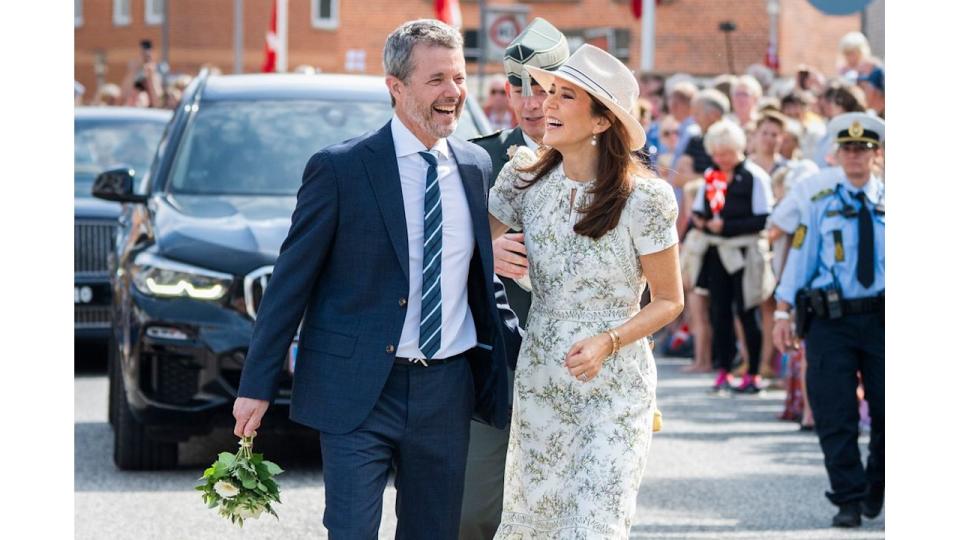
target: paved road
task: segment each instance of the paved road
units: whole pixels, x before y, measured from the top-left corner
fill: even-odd
[[[631,539],[884,539],[884,517],[865,522],[864,527],[850,532],[828,527],[833,508],[822,495],[828,487],[816,436],[795,430],[797,425],[776,420],[785,396],[781,390],[750,397],[715,397],[707,394],[710,376],[679,373],[686,360],[662,359],[660,365],[659,405],[665,416],[665,431],[656,435],[638,500],[638,514]],[[226,429],[207,439],[181,444],[181,467],[176,471],[135,473],[117,471],[112,464],[112,432],[106,421],[107,382],[104,373],[79,373],[75,379],[75,526],[77,539],[200,539],[245,538],[268,539],[327,538],[322,524],[323,495],[318,443],[310,437],[290,441],[266,434],[258,438],[259,448],[288,470],[279,478],[284,502],[278,509],[280,522],[268,516],[249,522],[240,532],[204,507],[192,485],[219,450],[234,448],[236,441]],[[392,538],[396,519],[392,511],[395,493],[390,487],[384,497],[385,506],[380,538]],[[863,452],[867,437],[860,438]]]

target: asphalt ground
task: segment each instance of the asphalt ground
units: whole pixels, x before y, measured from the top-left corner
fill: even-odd
[[[784,391],[769,390],[758,396],[712,396],[708,391],[712,376],[680,373],[686,359],[659,358],[658,402],[664,416],[664,431],[656,434],[638,499],[637,513],[630,539],[884,539],[884,514],[854,530],[839,530],[828,526],[835,510],[822,494],[829,485],[815,434],[798,431],[796,423],[777,420],[784,401]],[[177,470],[158,472],[125,472],[115,469],[112,460],[113,435],[107,420],[107,380],[97,351],[75,366],[75,537],[79,539],[203,539],[244,538],[269,539],[327,538],[322,522],[324,499],[319,443],[314,436],[292,437],[262,429],[257,448],[287,470],[279,478],[283,503],[277,507],[280,521],[266,515],[238,529],[202,505],[199,493],[192,489],[203,470],[221,450],[235,450],[237,441],[229,430],[219,430],[208,437],[180,444],[180,465]],[[395,490],[390,486],[385,493],[380,538],[393,538]],[[865,459],[868,435],[860,440]]]

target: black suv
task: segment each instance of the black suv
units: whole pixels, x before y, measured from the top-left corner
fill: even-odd
[[[100,174],[93,189],[95,197],[124,203],[111,277],[113,330],[110,351],[110,420],[115,432],[114,461],[122,469],[160,469],[177,465],[177,442],[208,433],[217,425],[233,426],[231,410],[258,306],[289,225],[305,163],[315,151],[380,127],[392,116],[389,94],[381,77],[350,75],[280,75],[274,74],[211,76],[202,73],[187,89],[146,175],[135,181],[125,168]],[[294,342],[278,395],[266,424],[286,425],[296,354]],[[464,139],[489,132],[487,120],[474,100],[468,100],[456,134]]]
[[[124,107],[77,107],[74,112],[75,186],[74,270],[75,341],[105,341],[110,334],[110,288],[108,270],[108,256],[114,248],[115,236],[122,205],[92,198],[91,188],[97,175],[106,170],[122,167],[132,169],[134,178],[139,177],[150,164],[161,136],[172,115],[170,111],[165,110]]]

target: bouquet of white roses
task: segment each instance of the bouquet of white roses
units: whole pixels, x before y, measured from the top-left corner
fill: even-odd
[[[199,484],[195,489],[202,492],[203,501],[210,508],[218,508],[218,513],[242,528],[245,519],[256,519],[265,511],[279,518],[270,503],[280,503],[278,486],[273,477],[284,471],[274,463],[263,459],[263,455],[252,453],[252,437],[242,437],[239,451],[235,454],[224,452],[220,453],[217,460],[205,470]]]

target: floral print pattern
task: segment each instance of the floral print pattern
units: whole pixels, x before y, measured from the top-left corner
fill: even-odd
[[[489,208],[494,217],[513,228],[524,230],[533,296],[531,310],[516,372],[514,404],[505,475],[504,506],[497,539],[627,539],[651,439],[657,375],[654,360],[646,339],[625,346],[605,363],[598,376],[585,383],[571,377],[563,362],[573,343],[625,322],[639,311],[639,300],[646,283],[638,256],[663,250],[677,243],[676,227],[677,207],[672,189],[662,180],[636,177],[630,197],[616,228],[597,240],[573,233],[579,210],[589,202],[589,184],[564,177],[562,164],[529,189],[518,189],[518,181],[532,177],[517,170],[533,163],[537,157],[528,148],[519,148],[512,160],[505,165],[490,194]]]

